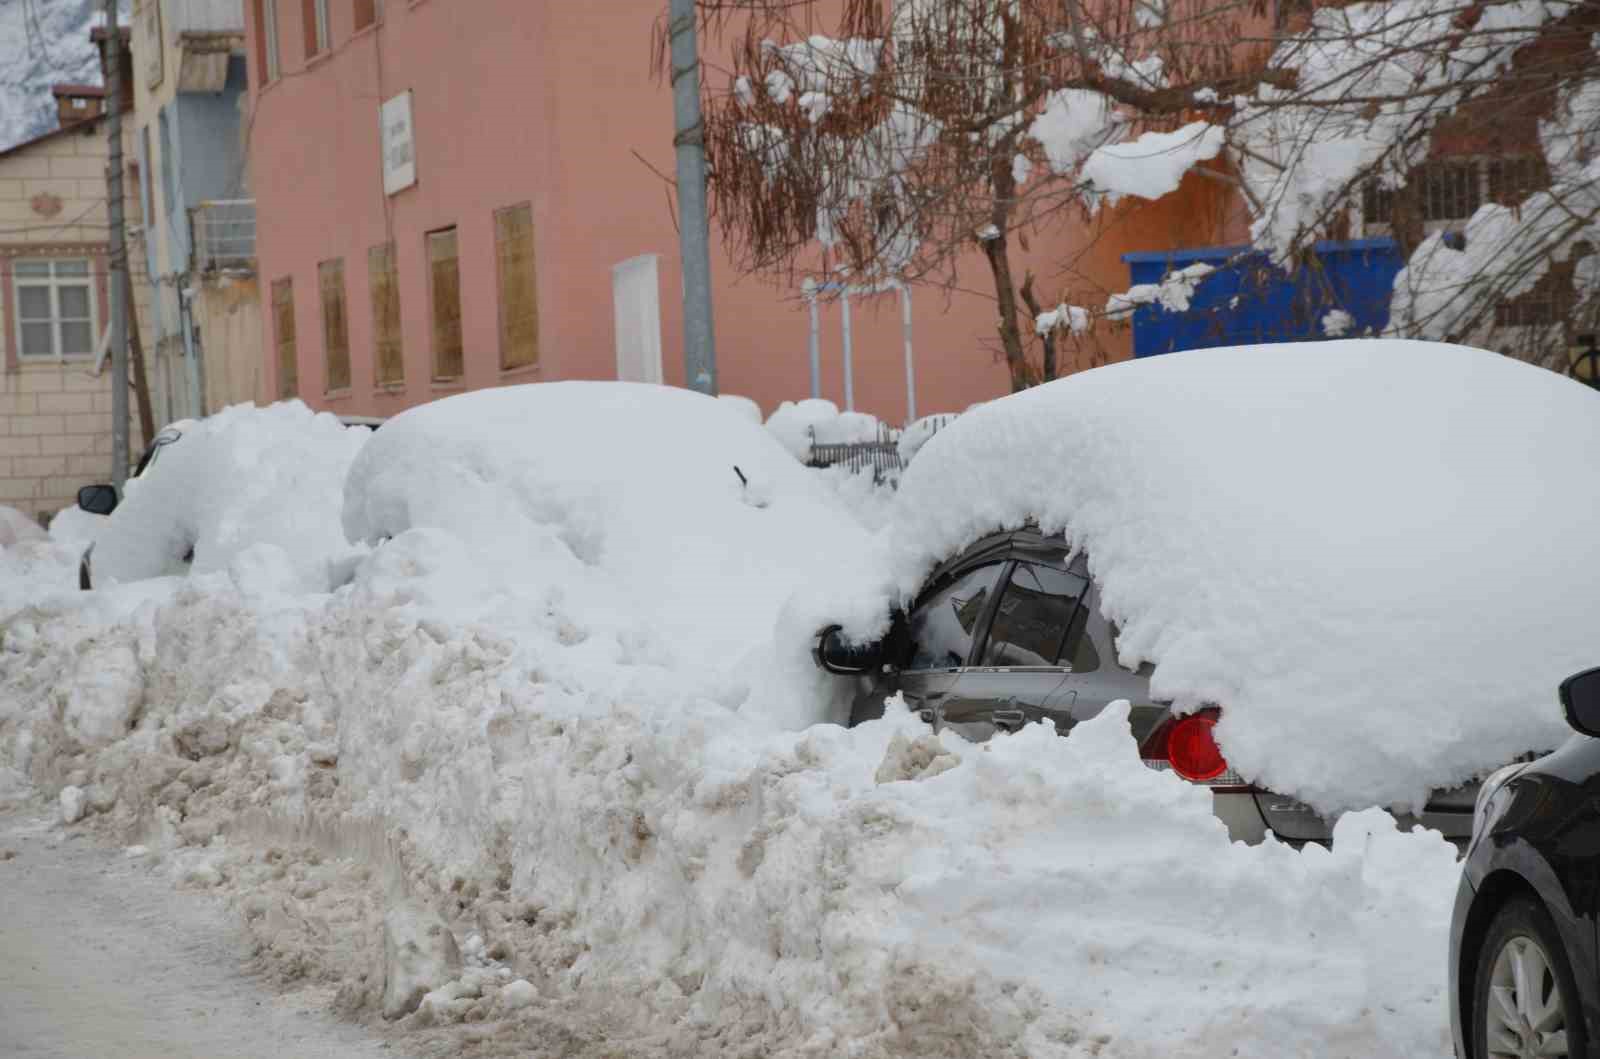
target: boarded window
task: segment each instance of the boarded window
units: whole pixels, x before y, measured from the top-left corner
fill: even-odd
[[[432,314],[432,341],[434,361],[434,377],[441,380],[459,378],[463,372],[463,344],[457,231],[454,227],[427,234],[426,243]]]
[[[318,270],[326,370],[326,390],[331,391],[349,389],[351,376],[345,291],[342,258],[319,263]]]
[[[534,235],[531,206],[526,203],[495,211],[495,223],[499,304],[499,325],[502,368],[506,370],[537,365],[539,357]]]
[[[297,356],[292,278],[284,278],[273,282],[271,290],[278,370],[278,393],[280,400],[298,396]]]
[[[369,251],[369,272],[374,336],[375,378],[378,385],[392,385],[404,383],[404,371],[398,281],[394,243],[372,247]]]
[[[353,6],[354,14],[354,24],[356,31],[365,28],[373,24],[376,20],[377,0],[354,0]]]
[[[305,54],[308,59],[317,55],[328,48],[328,23],[327,0],[303,0],[302,6],[303,29],[305,45]]]

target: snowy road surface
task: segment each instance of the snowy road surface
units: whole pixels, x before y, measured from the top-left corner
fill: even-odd
[[[240,1059],[396,1057],[401,1053],[360,1026],[337,1022],[327,1015],[332,990],[315,986],[282,993],[249,971],[250,942],[235,920],[206,898],[174,891],[167,880],[88,838],[66,834],[42,819],[0,814],[0,1056],[34,1059]]]

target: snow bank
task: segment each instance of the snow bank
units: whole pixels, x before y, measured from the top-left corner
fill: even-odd
[[[735,408],[686,391],[621,384],[564,383],[466,394],[401,414],[375,435],[350,467],[343,524],[374,547],[336,592],[310,593],[282,574],[294,557],[270,542],[239,552],[223,570],[46,600],[0,626],[0,788],[26,776],[77,823],[138,844],[183,886],[215,890],[239,907],[269,968],[336,984],[342,1011],[380,1014],[507,1055],[542,1047],[552,1025],[594,1027],[653,1054],[1156,1056],[1448,1055],[1443,953],[1456,871],[1451,848],[1434,834],[1399,835],[1382,812],[1342,818],[1332,851],[1230,845],[1204,791],[1141,765],[1121,705],[1060,740],[1039,727],[979,745],[932,734],[899,703],[857,730],[824,724],[787,732],[802,684],[779,645],[804,646],[809,593],[838,608],[848,586],[869,602],[847,620],[870,622],[886,595],[871,579],[885,562],[809,472]],[[1026,396],[974,409],[926,444],[929,482]]]
[[[1397,341],[1334,341],[1184,352],[1086,372],[973,410],[929,441],[902,478],[894,535],[901,591],[911,592],[929,566],[989,530],[1035,517],[1086,547],[1109,614],[1121,624],[1123,661],[1154,660],[1153,692],[1188,709],[1207,702],[1224,704],[1216,735],[1230,762],[1249,778],[1328,810],[1423,802],[1427,789],[1459,783],[1524,751],[1556,746],[1567,734],[1552,697],[1560,678],[1593,663],[1600,612],[1600,571],[1587,559],[1600,528],[1590,453],[1600,450],[1600,395],[1559,376],[1481,350]]]
[[[795,679],[789,698],[768,689],[762,709],[782,698],[792,724],[816,722],[823,684],[804,653],[832,598],[851,585],[883,578],[881,560],[867,535],[794,458],[734,406],[689,391],[646,385],[574,382],[505,388],[449,398],[404,413],[386,423],[353,464],[345,489],[343,520],[348,539],[395,550],[410,533],[419,565],[438,576],[426,602],[439,614],[482,621],[491,614],[502,628],[534,627],[549,635],[549,611],[557,607],[572,627],[558,632],[595,664],[588,679],[610,682],[618,664],[648,665],[687,675],[731,708],[746,700],[757,674],[771,682],[776,664]],[[771,659],[777,643],[785,659]]]
[[[128,581],[189,572],[200,573],[222,570],[254,545],[272,544],[289,557],[286,574],[305,590],[324,591],[329,587],[332,565],[349,552],[339,527],[339,499],[346,468],[373,431],[362,428],[346,429],[332,414],[314,414],[297,400],[261,408],[239,404],[186,428],[179,440],[165,447],[144,475],[130,482],[124,499],[99,534],[92,560],[95,580]],[[183,560],[192,550],[192,564]]]

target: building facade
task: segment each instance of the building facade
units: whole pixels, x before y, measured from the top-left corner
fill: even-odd
[[[54,91],[64,123],[56,129],[0,152],[0,458],[0,501],[42,521],[73,502],[80,486],[111,479],[111,366],[107,357],[109,319],[107,181],[109,146],[100,87],[63,85]],[[131,225],[140,223],[137,170],[125,170],[125,193]],[[133,254],[135,310],[139,312],[144,281],[137,254]],[[130,444],[136,453],[141,443],[136,417],[130,431]]]
[[[132,13],[134,124],[141,213],[148,219],[142,230],[142,250],[149,279],[150,321],[145,339],[157,423],[206,414],[233,403],[256,399],[261,387],[261,306],[254,259],[255,211],[249,196],[242,137],[246,71],[243,0],[135,0]]]
[[[649,69],[659,0],[565,3],[554,0],[392,1],[246,0],[250,86],[247,149],[259,220],[258,257],[267,300],[264,400],[292,395],[334,412],[384,415],[465,388],[574,378],[684,382],[679,247],[664,174],[674,171],[672,93]],[[737,274],[713,233],[713,276],[719,389],[756,398],[769,413],[780,400],[810,396],[811,315],[799,291]],[[917,413],[949,411],[1007,392],[1009,376],[995,352],[995,305],[987,267],[975,252],[960,289],[913,291],[910,337]],[[1215,183],[1193,178],[1166,200],[1106,211],[1075,229],[1036,239],[1025,261],[1044,279],[1068,256],[1110,291],[1127,288],[1121,250],[1218,242],[1224,195]],[[846,387],[842,304],[818,306],[821,395],[898,423],[912,412],[901,305],[894,292],[851,305],[852,373]],[[1107,338],[1112,357],[1129,355],[1125,332]]]

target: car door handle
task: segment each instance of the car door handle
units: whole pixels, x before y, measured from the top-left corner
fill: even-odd
[[[993,710],[991,715],[992,721],[997,728],[1008,731],[1014,731],[1021,728],[1025,722],[1025,713],[1020,709],[1007,708]]]

